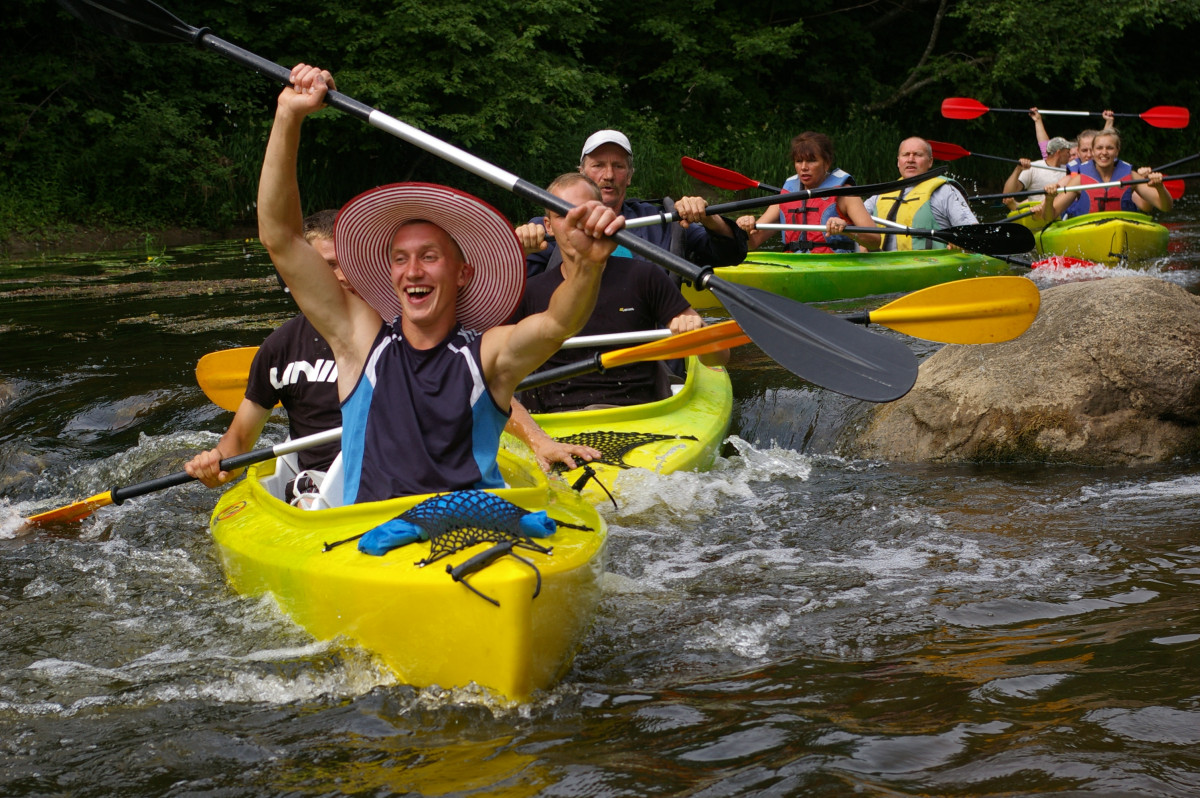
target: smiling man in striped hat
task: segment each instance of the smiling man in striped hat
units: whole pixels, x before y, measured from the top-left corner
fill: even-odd
[[[511,226],[498,211],[475,197],[445,186],[411,183],[384,185],[352,199],[338,214],[334,235],[338,262],[358,296],[341,291],[324,260],[304,238],[296,168],[301,122],[320,107],[333,79],[328,72],[302,64],[291,70],[292,85],[281,92],[262,170],[258,198],[259,236],[303,312],[329,343],[336,359],[343,418],[344,498],[349,503],[460,489],[503,487],[495,456],[517,384],[584,326],[593,309],[604,265],[615,244],[607,237],[621,229],[624,220],[600,202],[585,203],[567,214],[573,254],[562,270],[568,276],[545,312],[505,326],[524,288],[524,255]]]

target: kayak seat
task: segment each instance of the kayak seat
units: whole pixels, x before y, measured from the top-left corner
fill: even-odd
[[[340,451],[319,483],[315,495],[300,504],[303,509],[316,510],[339,507],[344,504],[343,490],[344,484],[344,473],[342,455]]]

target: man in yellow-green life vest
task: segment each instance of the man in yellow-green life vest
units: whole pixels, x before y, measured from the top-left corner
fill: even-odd
[[[959,185],[942,176],[934,176],[928,180],[901,190],[871,197],[865,201],[866,210],[873,216],[913,228],[938,230],[961,225],[977,224],[978,220],[970,208],[964,191]],[[918,137],[904,139],[899,148],[897,163],[901,179],[914,177],[929,171],[933,165],[932,149],[928,141]],[[886,235],[881,249],[889,251],[920,249],[945,248],[944,244],[926,238]]]

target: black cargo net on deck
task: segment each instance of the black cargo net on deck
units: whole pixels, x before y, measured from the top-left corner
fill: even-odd
[[[601,462],[624,469],[632,467],[623,460],[625,455],[637,448],[646,444],[666,440],[697,440],[696,436],[684,436],[639,432],[589,431],[558,438],[559,442],[592,447],[602,453]],[[560,463],[554,465],[554,470],[561,472],[567,469]],[[576,458],[579,465],[583,463]]]
[[[397,517],[420,528],[430,542],[430,554],[414,563],[423,567],[465,549],[485,543],[495,544],[457,566],[447,565],[446,571],[454,581],[460,582],[478,595],[496,606],[499,602],[483,594],[466,581],[466,577],[488,566],[504,555],[508,555],[530,567],[538,578],[532,598],[539,596],[541,585],[541,574],[534,562],[513,552],[514,547],[549,555],[554,547],[543,546],[521,530],[521,520],[531,512],[492,493],[478,490],[464,490],[435,496],[421,502]],[[552,519],[555,526],[591,531],[591,527]],[[361,538],[362,534],[325,545],[325,551]]]

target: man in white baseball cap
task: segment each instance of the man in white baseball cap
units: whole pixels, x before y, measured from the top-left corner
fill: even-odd
[[[328,342],[336,360],[343,421],[342,453],[346,504],[465,489],[504,487],[495,456],[517,384],[582,328],[592,314],[603,269],[624,220],[598,201],[581,204],[567,215],[563,285],[546,312],[505,326],[524,289],[524,255],[507,219],[480,199],[445,186],[411,183],[384,185],[354,198],[338,213],[334,234],[337,262],[356,293],[341,290],[331,269],[303,235],[297,169],[301,122],[320,107],[333,82],[329,72],[302,64],[292,69],[291,84],[280,93],[260,178],[258,208],[260,238],[305,315]]]
[[[707,201],[698,196],[684,197],[674,202],[669,196],[657,202],[627,199],[626,194],[634,172],[632,147],[626,134],[612,129],[602,129],[589,136],[583,146],[578,170],[599,186],[603,203],[617,214],[632,218],[673,211],[684,221],[630,229],[634,234],[699,265],[706,266],[737,265],[745,259],[747,250],[745,233],[727,218],[707,215]],[[540,216],[515,230],[525,252],[528,277],[541,273],[560,262],[556,246]],[[623,247],[617,247],[617,256],[631,257],[631,253]]]

